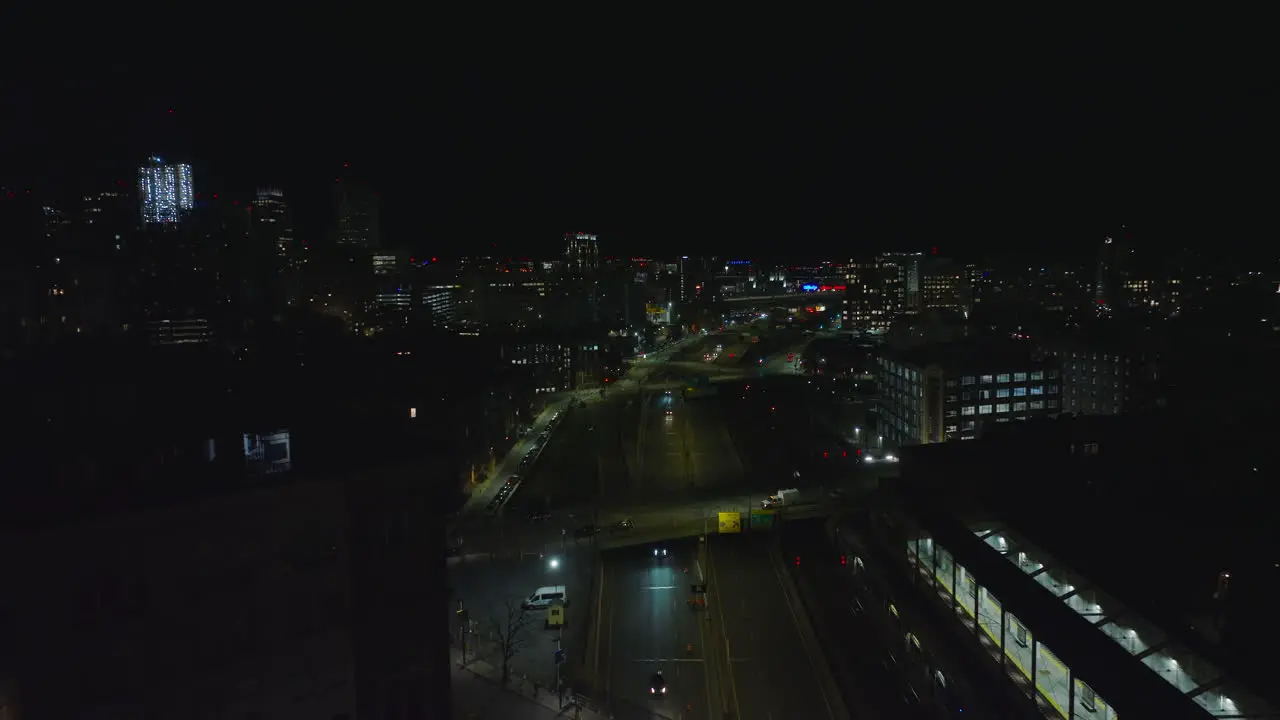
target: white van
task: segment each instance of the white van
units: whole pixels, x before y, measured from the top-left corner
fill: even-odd
[[[522,609],[529,610],[545,609],[551,605],[558,604],[567,607],[568,601],[566,586],[548,586],[538,588],[532,595],[522,602]]]

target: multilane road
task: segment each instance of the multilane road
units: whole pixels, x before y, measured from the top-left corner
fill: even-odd
[[[595,668],[599,691],[617,718],[668,717],[756,720],[847,717],[842,700],[830,679],[823,655],[772,544],[770,532],[732,536],[712,536],[705,545],[694,539],[625,548],[605,552],[597,627],[591,634],[589,665]],[[661,668],[669,688],[665,697],[650,692],[651,675]],[[707,584],[706,605],[690,607],[693,584]]]
[[[749,511],[766,493],[749,482],[725,420],[727,404],[714,397],[686,399],[677,385],[665,392],[669,374],[687,375],[662,358],[636,367],[603,398],[592,397],[568,410],[537,464],[528,470],[519,489],[500,517],[457,520],[462,555],[451,572],[455,593],[484,616],[500,615],[504,601],[531,593],[538,585],[566,583],[571,601],[566,642],[574,687],[608,703],[616,717],[732,718],[736,720],[845,717],[839,693],[832,689],[823,658],[767,533],[715,536],[714,517],[717,510]],[[551,640],[540,624],[516,663],[520,671],[546,681],[555,668],[548,660]],[[583,526],[606,525],[623,518],[633,519],[633,529],[575,538]],[[669,689],[664,698],[649,692],[651,675],[661,667]],[[701,609],[690,608],[691,584],[706,583],[709,592]],[[787,511],[797,515],[826,512],[819,504]],[[530,510],[550,512],[550,519],[530,520]],[[712,533],[704,543],[698,539],[710,521]],[[556,556],[564,563],[554,570],[547,563]],[[770,491],[786,480],[769,478]],[[817,489],[807,503],[826,497]]]

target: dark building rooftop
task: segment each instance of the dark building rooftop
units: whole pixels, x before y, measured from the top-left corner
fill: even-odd
[[[921,367],[935,364],[950,372],[990,372],[995,370],[1036,367],[1045,365],[1034,346],[1028,342],[1005,338],[979,336],[907,348],[888,348],[884,351],[886,356]]]

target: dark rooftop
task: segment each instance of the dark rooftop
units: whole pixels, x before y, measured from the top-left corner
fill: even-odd
[[[931,365],[938,365],[949,373],[978,372],[988,373],[997,371],[1043,367],[1047,364],[1040,358],[1035,347],[1029,342],[1000,337],[979,336],[959,339],[949,342],[930,344],[902,349],[885,349],[885,355],[922,368]]]

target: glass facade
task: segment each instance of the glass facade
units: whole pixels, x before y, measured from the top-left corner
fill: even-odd
[[[159,157],[151,157],[148,164],[139,168],[139,192],[142,220],[144,224],[175,223],[180,221],[182,212],[191,210],[194,206],[194,196],[191,167],[186,164],[164,164]]]

